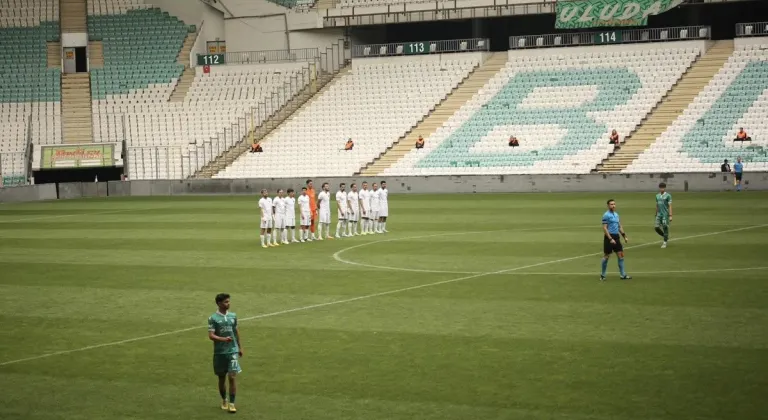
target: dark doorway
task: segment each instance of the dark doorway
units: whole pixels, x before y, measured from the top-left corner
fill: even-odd
[[[86,47],[75,47],[76,65],[76,72],[80,73],[81,72],[88,72],[87,56],[87,52]]]

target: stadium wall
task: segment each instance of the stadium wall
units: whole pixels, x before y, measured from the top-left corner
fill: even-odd
[[[225,34],[224,14],[219,10],[200,1],[184,0],[152,0],[151,3],[181,20],[188,25],[195,25],[200,31],[198,38],[201,42],[197,42],[191,53],[191,59],[194,60],[197,54],[206,54],[206,41],[225,40]]]
[[[620,174],[460,176],[365,178],[370,182],[386,178],[390,191],[395,194],[408,193],[550,193],[573,192],[642,192],[655,191],[659,182],[666,182],[670,192],[712,192],[733,190],[733,180],[731,174],[715,173],[680,173],[676,174]],[[288,179],[210,179],[196,180],[112,181],[105,183],[69,183],[36,185],[0,189],[0,202],[15,202],[114,196],[150,196],[256,194],[263,188],[273,191],[279,188],[297,188],[304,185],[305,178]],[[745,194],[752,190],[768,190],[768,172],[745,174]],[[360,177],[330,178],[317,177],[315,183],[330,182],[333,191],[340,182],[361,183],[364,179]]]

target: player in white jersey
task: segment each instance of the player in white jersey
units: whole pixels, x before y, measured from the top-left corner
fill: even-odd
[[[284,217],[285,213],[285,201],[284,192],[282,189],[278,189],[276,197],[272,199],[274,214],[274,224],[272,234],[272,240],[273,244],[286,244],[286,242],[281,240],[285,229],[285,221]]]
[[[371,222],[371,226],[369,232],[372,234],[379,233],[378,229],[380,205],[380,191],[376,182],[372,184],[373,189],[371,193],[371,212],[370,216]]]
[[[259,201],[259,205],[261,212],[261,230],[260,234],[261,244],[264,249],[270,246],[277,246],[271,244],[271,235],[273,223],[273,206],[272,201],[268,196],[267,189],[261,190],[262,197]],[[265,234],[266,236],[266,243],[265,240]]]
[[[380,206],[379,213],[379,233],[387,233],[386,226],[387,219],[388,215],[388,192],[386,184],[386,181],[381,181],[381,187],[379,191]]]
[[[319,231],[318,240],[323,240],[323,228],[325,228],[325,239],[333,239],[330,234],[331,214],[330,206],[331,196],[329,190],[329,183],[323,183],[321,192],[318,195],[319,221]]]
[[[348,236],[352,236],[359,235],[357,227],[360,213],[360,205],[359,194],[357,190],[357,186],[354,182],[350,185],[351,190],[348,194],[349,211],[348,220]]]
[[[300,238],[300,242],[312,241],[312,235],[310,235],[310,227],[312,223],[312,213],[310,197],[307,193],[307,187],[302,187],[302,194],[298,197],[301,231]]]
[[[367,235],[370,218],[370,196],[371,192],[368,188],[368,184],[365,180],[362,184],[362,189],[359,193],[360,216],[361,220],[361,231],[362,235]]]
[[[336,194],[336,198],[338,215],[337,225],[335,238],[340,238],[343,236],[347,236],[346,231],[347,219],[349,210],[347,194],[345,190],[346,186],[344,182],[339,185],[339,189]]]
[[[285,240],[288,241],[288,231],[290,230],[291,243],[295,243],[299,241],[296,238],[296,203],[295,190],[290,187],[287,191],[285,215],[286,230],[284,234]]]

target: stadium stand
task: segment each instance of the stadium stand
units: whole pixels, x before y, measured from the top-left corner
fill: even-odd
[[[675,121],[662,134],[655,142],[622,172],[631,173],[658,172],[716,172],[725,158],[733,162],[741,155],[750,171],[768,171],[768,80],[768,38],[755,38],[745,45],[740,45],[726,63],[704,89]],[[748,143],[732,142],[740,127],[745,127],[753,140]]]
[[[412,151],[383,173],[389,175],[569,173],[588,173],[614,149],[608,140],[611,128],[623,133],[631,132],[681,76],[702,51],[688,44],[666,43],[625,45],[619,48],[599,47],[582,47],[510,52],[510,62],[495,77],[437,131],[426,140],[426,148]],[[511,134],[520,139],[520,147],[510,148],[506,143]]]
[[[480,64],[480,53],[444,55],[442,60],[418,60],[412,57],[398,57],[382,59],[362,59],[353,61],[353,71],[339,79],[325,92],[262,142],[265,152],[255,154],[245,153],[215,178],[230,178],[349,175],[358,171],[362,165],[378,156],[423,118]],[[344,151],[344,143],[349,137],[355,141],[355,149]]]
[[[14,178],[24,173],[24,152],[29,134],[39,143],[52,144],[61,142],[61,121],[60,104],[61,96],[59,68],[48,68],[47,43],[57,41],[60,37],[58,20],[59,12],[58,0],[0,0],[0,44],[9,58],[0,69],[0,77],[3,81],[0,85],[0,123],[4,128],[4,133],[0,142],[0,167],[3,178]]]
[[[177,146],[181,151],[188,152],[188,144],[202,145],[221,134],[225,128],[239,127],[239,133],[245,136],[249,122],[243,117],[250,108],[263,101],[275,91],[279,91],[302,71],[305,63],[267,65],[239,65],[212,67],[209,74],[204,73],[202,67],[196,68],[196,76],[185,101],[180,103],[173,102],[145,103],[137,105],[129,103],[108,109],[113,113],[125,113],[126,129],[129,141],[129,158],[142,156],[133,160],[134,179],[169,178],[182,178],[181,155],[169,149],[156,151],[137,149],[131,147]],[[211,159],[196,155],[198,166],[204,165]],[[119,127],[121,123],[107,118],[106,127]],[[292,94],[296,93],[304,86],[295,84]],[[284,97],[278,99],[282,104],[291,98]],[[121,135],[107,131],[111,134]]]
[[[189,31],[194,32],[195,28],[187,26],[183,22],[156,8],[149,8],[133,0],[119,1],[89,3],[88,29],[90,39],[103,41],[104,68],[91,71],[92,94],[94,99],[104,99],[108,96],[135,94],[139,90],[150,88],[151,85],[172,85],[180,76],[184,66],[176,61],[183,43]],[[150,92],[148,96],[154,99],[169,98],[164,95],[157,95]]]

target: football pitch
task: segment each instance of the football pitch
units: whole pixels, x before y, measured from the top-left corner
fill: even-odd
[[[572,419],[767,419],[768,409],[768,193],[674,193],[670,246],[663,250],[653,227],[655,190],[644,194],[390,195],[389,233],[261,249],[257,196],[115,198],[0,205],[0,419],[211,419],[230,415],[220,410],[206,326],[217,292],[230,292],[244,346],[235,417],[251,419],[375,420]],[[598,281],[602,248],[601,218],[607,198],[614,198],[630,241],[625,247],[629,281],[620,281],[615,256],[610,261],[607,282]]]

